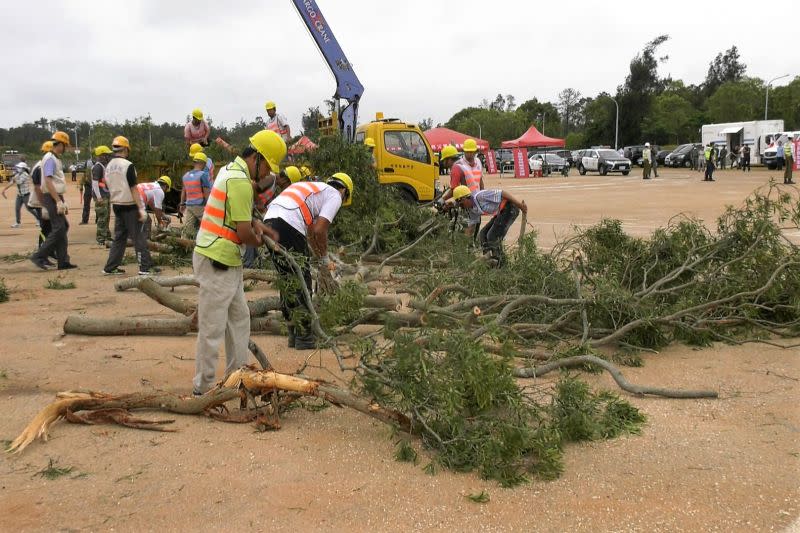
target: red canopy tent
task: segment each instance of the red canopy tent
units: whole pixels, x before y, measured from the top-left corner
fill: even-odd
[[[513,140],[503,141],[501,145],[502,148],[517,148],[540,147],[564,147],[565,143],[564,139],[553,138],[545,136],[538,131],[536,127],[532,125],[523,135],[518,138]]]
[[[296,155],[304,152],[313,150],[317,148],[317,145],[306,136],[303,136],[295,142],[292,146],[288,148],[287,153],[290,155]]]
[[[471,138],[475,140],[478,146],[479,150],[484,152],[489,150],[489,145],[488,141],[469,136],[447,128],[441,127],[437,127],[424,132],[426,138],[431,145],[432,150],[436,151],[440,151],[446,146],[451,144],[460,150],[463,146],[463,142],[467,139]]]

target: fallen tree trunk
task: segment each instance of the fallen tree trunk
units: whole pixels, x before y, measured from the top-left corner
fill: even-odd
[[[118,395],[96,392],[72,392],[60,393],[55,401],[40,411],[8,448],[8,453],[19,453],[38,437],[47,440],[50,426],[61,418],[83,422],[91,417],[84,416],[72,417],[73,413],[84,411],[96,411],[146,409],[182,414],[202,414],[231,400],[257,397],[276,392],[285,392],[322,398],[338,406],[346,406],[397,428],[402,431],[410,432],[412,428],[411,421],[404,413],[385,408],[367,399],[359,397],[349,391],[320,381],[284,374],[269,370],[256,370],[251,367],[243,367],[230,375],[221,386],[200,397],[192,398],[165,392],[138,393]]]
[[[129,335],[176,336],[182,336],[192,331],[192,321],[189,317],[181,318],[113,318],[109,319],[88,317],[83,315],[69,315],[66,320],[64,326],[64,333],[95,336],[125,336]]]
[[[164,287],[189,286],[200,286],[194,276],[190,274],[191,275],[142,277],[132,277],[119,280],[115,284],[116,291],[123,291],[138,287],[145,279],[151,280]],[[271,271],[267,271],[252,269],[245,269],[243,272],[243,280],[248,281],[252,280],[257,281],[272,282],[275,278],[275,273]]]
[[[188,302],[173,292],[163,287],[151,279],[144,278],[138,286],[139,290],[160,304],[173,310],[188,317],[196,311],[196,304]]]
[[[525,378],[538,377],[558,369],[580,366],[586,364],[593,364],[601,367],[609,373],[622,390],[638,395],[651,395],[669,398],[686,399],[709,398],[717,398],[719,394],[715,391],[703,390],[679,390],[637,385],[628,382],[616,366],[601,358],[590,355],[583,355],[560,359],[537,367],[517,368],[513,371],[516,377]]]

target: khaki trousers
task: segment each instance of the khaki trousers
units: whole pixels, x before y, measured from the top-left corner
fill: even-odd
[[[199,206],[185,206],[183,226],[181,232],[181,237],[188,239],[194,239],[198,231],[200,223],[203,217],[204,211],[204,206],[197,205]]]
[[[198,329],[196,351],[196,372],[193,382],[195,392],[205,393],[213,386],[220,347],[224,339],[226,359],[225,377],[247,363],[249,358],[248,345],[250,333],[250,316],[243,288],[243,267],[229,267],[227,271],[214,268],[210,259],[195,252],[193,256],[193,266],[194,274],[199,284],[198,309]]]

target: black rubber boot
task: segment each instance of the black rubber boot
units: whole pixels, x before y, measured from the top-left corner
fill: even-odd
[[[315,337],[312,333],[308,333],[304,335],[297,335],[295,338],[295,343],[294,348],[298,350],[311,350],[316,349],[316,341]]]
[[[290,348],[294,348],[296,343],[296,339],[295,328],[293,325],[289,325],[288,328],[288,347]]]

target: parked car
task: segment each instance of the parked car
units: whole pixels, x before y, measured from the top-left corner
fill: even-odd
[[[657,162],[659,166],[664,166],[665,162],[666,156],[670,154],[672,152],[669,150],[659,150],[656,155],[656,162]]]
[[[691,153],[692,146],[697,147],[699,158],[703,152],[703,146],[699,143],[690,143],[686,144],[682,144],[665,157],[664,166],[675,167],[682,167],[689,168],[692,166]]]
[[[567,160],[554,153],[538,153],[532,155],[529,159],[529,165],[531,170],[533,170],[535,161],[538,161],[542,163],[542,169],[544,174],[553,173],[559,173],[563,172],[564,168],[570,168]]]
[[[563,158],[571,168],[574,164],[574,159],[571,151],[564,149],[537,149],[528,150],[528,154],[529,160],[533,155],[542,154],[553,154]]]
[[[633,145],[631,146],[627,146],[623,148],[623,156],[627,158],[631,161],[635,163],[641,159],[644,145]]]
[[[497,168],[501,170],[505,168],[513,168],[514,164],[513,155],[513,151],[510,149],[495,149],[495,156]]]
[[[612,149],[591,149],[589,150],[584,150],[580,161],[578,164],[578,170],[581,175],[585,175],[587,171],[598,171],[601,175],[605,175],[610,172],[620,172],[624,175],[629,175],[631,168],[631,160],[625,157],[620,156],[618,152]]]

